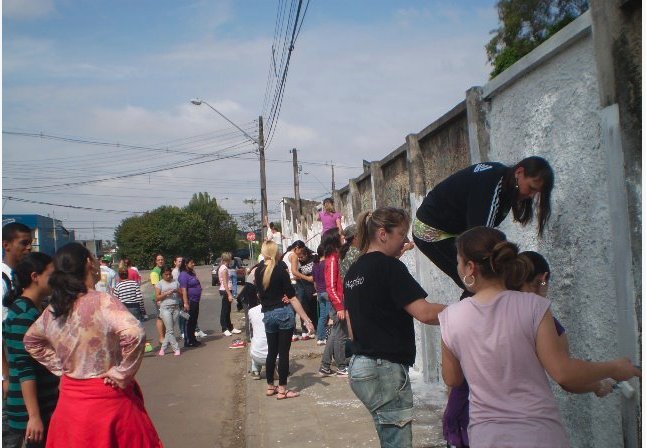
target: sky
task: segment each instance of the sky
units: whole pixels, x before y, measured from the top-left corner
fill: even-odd
[[[58,218],[81,239],[113,239],[113,230],[124,218],[165,205],[186,206],[194,192],[207,192],[236,217],[260,208],[259,166],[255,143],[206,105],[192,105],[190,99],[201,98],[230,119],[254,139],[258,138],[258,118],[262,115],[265,127],[268,207],[271,221],[280,218],[280,199],[294,196],[291,148],[296,148],[301,167],[299,192],[304,199],[320,200],[330,195],[332,163],[338,189],[362,173],[362,160],[378,161],[405,142],[405,135],[422,130],[464,99],[467,88],[486,84],[490,70],[484,48],[498,22],[494,0],[353,0],[303,0],[301,14],[305,14],[292,51],[280,109],[274,109],[275,88],[281,78],[285,37],[290,38],[287,15],[295,12],[299,0],[122,1],[40,0],[3,0],[2,5],[2,214],[34,213]],[[256,206],[243,202],[247,199],[259,200]]]

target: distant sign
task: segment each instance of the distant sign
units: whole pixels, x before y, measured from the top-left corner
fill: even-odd
[[[253,232],[248,232],[246,236],[247,240],[250,241],[255,241],[256,237],[255,233]]]

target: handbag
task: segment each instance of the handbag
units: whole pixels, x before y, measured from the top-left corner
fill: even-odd
[[[188,320],[190,317],[190,313],[184,310],[180,310],[178,315],[184,319]]]

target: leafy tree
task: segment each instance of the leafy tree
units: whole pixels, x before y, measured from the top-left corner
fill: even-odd
[[[518,60],[527,54],[588,9],[588,0],[499,0],[497,4],[498,14],[501,25],[498,29],[492,31],[493,37],[485,47],[489,61],[493,66],[491,78],[495,77]]]
[[[217,254],[237,248],[237,238],[238,232],[237,223],[229,213],[218,205],[216,199],[210,197],[208,193],[202,192],[193,195],[186,209],[188,211],[196,214],[202,218],[205,224],[207,253],[212,256],[217,257]],[[206,262],[210,261],[205,257]]]
[[[168,260],[179,254],[205,260],[208,255],[206,228],[205,222],[199,215],[177,207],[163,206],[141,216],[128,218],[123,221],[115,231],[115,240],[118,246],[120,258],[129,257],[135,265],[145,268],[152,268],[154,263],[154,256],[159,252]]]

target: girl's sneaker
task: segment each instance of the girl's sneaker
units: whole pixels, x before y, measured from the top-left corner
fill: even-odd
[[[298,341],[300,339],[298,335],[293,335],[292,338],[292,342]]]
[[[180,356],[181,353],[179,349],[174,352],[174,356]]]
[[[329,368],[321,367],[319,370],[319,375],[324,377],[333,375],[333,371]]]
[[[326,344],[326,340],[317,340],[316,344],[319,346],[327,345]]]
[[[160,349],[159,353],[157,354],[160,356],[164,356],[165,354],[165,353],[164,349]]]

